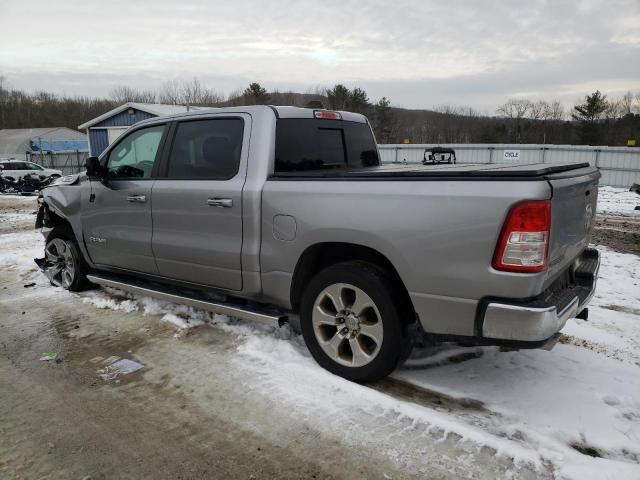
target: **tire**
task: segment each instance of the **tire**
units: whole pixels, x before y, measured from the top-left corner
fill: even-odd
[[[321,271],[312,279],[302,297],[300,316],[302,334],[309,351],[318,364],[327,370],[346,379],[360,383],[377,381],[387,376],[408,357],[411,349],[411,340],[407,328],[409,318],[407,305],[402,305],[401,296],[398,290],[383,269],[364,262],[353,261],[336,264]]]
[[[45,261],[43,267],[43,271],[53,285],[60,286],[70,291],[80,291],[88,288],[91,284],[86,278],[89,268],[84,259],[80,251],[71,227],[67,225],[58,225],[48,235],[45,247]]]

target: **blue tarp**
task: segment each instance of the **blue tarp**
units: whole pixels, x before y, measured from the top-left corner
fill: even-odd
[[[77,151],[88,152],[88,140],[57,140],[41,139],[31,140],[31,150],[34,151]]]

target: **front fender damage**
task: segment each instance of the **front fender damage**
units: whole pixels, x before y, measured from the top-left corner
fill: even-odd
[[[63,224],[67,224],[76,233],[79,226],[81,202],[83,188],[80,188],[84,182],[80,176],[75,175],[71,176],[63,177],[66,181],[56,183],[42,190],[38,199],[39,208],[37,212],[35,224],[35,228],[40,230],[43,236],[47,239],[52,230],[57,226]],[[34,259],[39,268],[49,277],[47,273],[50,268],[45,249],[45,257]]]

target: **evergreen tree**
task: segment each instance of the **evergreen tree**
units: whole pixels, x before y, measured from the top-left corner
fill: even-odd
[[[334,110],[347,110],[351,100],[351,93],[348,88],[341,84],[336,84],[333,88],[326,91],[326,95],[328,100],[328,108]]]
[[[348,106],[348,110],[366,115],[368,115],[371,105],[368,97],[365,91],[359,88],[354,88],[351,92],[349,98]]]
[[[578,133],[581,143],[589,145],[597,145],[601,140],[601,122],[603,114],[608,110],[608,103],[605,96],[599,90],[591,94],[586,96],[584,104],[575,105],[572,117],[577,122],[577,127]]]
[[[260,83],[254,82],[249,85],[249,87],[244,90],[243,95],[246,104],[255,105],[262,105],[270,103],[270,97],[268,93],[265,88],[261,87]]]
[[[372,122],[375,135],[378,143],[388,143],[391,141],[391,137],[393,122],[392,110],[391,109],[390,102],[386,97],[382,97],[373,107],[373,115]]]

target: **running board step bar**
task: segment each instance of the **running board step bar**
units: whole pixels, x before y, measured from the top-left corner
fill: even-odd
[[[253,306],[245,306],[223,303],[218,303],[186,296],[181,294],[175,293],[159,288],[151,288],[132,283],[128,283],[123,281],[96,274],[91,274],[86,276],[90,282],[99,285],[118,289],[140,295],[147,296],[208,311],[214,313],[275,326],[281,326],[287,322],[287,316],[271,310],[262,310]]]

